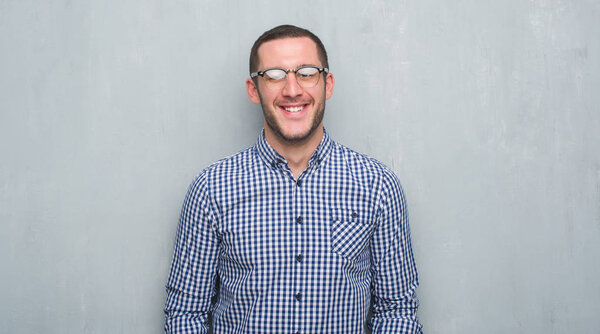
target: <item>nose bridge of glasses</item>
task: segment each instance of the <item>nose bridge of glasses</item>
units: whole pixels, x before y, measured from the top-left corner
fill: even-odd
[[[300,69],[287,69],[286,72],[286,79],[289,80],[290,80],[290,73],[293,73],[294,79],[298,84],[300,82],[297,79],[297,71]]]
[[[296,73],[297,75],[297,69],[288,69],[284,71],[286,72],[285,80],[283,81],[283,85],[284,86],[280,87],[286,91],[291,91],[289,90],[295,91],[295,89],[299,87],[300,89],[304,88],[304,87],[301,82],[302,81],[297,80]],[[292,80],[289,73],[293,73],[293,78]]]

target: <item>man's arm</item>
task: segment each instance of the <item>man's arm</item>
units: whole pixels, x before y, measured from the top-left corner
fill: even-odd
[[[374,233],[371,246],[373,279],[372,284],[372,317],[369,322],[373,334],[410,333],[422,333],[416,314],[418,303],[415,292],[418,282],[417,270],[413,257],[405,196],[398,180],[393,173],[389,172],[383,183],[380,207],[380,214],[377,229]]]
[[[164,311],[166,315],[165,328],[165,333],[208,333],[208,316],[212,309],[211,297],[215,294],[214,288],[218,259],[218,242],[214,228],[216,219],[212,212],[210,198],[206,189],[205,174],[201,173],[189,189],[182,208],[175,242],[174,251],[170,272],[166,287],[167,291],[167,299]]]

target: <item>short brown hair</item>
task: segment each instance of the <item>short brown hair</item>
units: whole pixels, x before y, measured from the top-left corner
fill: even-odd
[[[307,37],[314,41],[317,47],[318,56],[322,66],[328,68],[328,64],[327,53],[323,44],[317,36],[308,30],[291,25],[280,25],[265,32],[255,41],[252,47],[250,55],[249,66],[250,73],[257,71],[259,63],[258,50],[262,44],[268,41],[286,38]]]

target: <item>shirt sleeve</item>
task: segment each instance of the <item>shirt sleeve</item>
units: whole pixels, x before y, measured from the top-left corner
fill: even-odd
[[[217,270],[219,245],[215,230],[215,217],[211,208],[211,204],[205,181],[205,174],[200,174],[188,190],[181,212],[174,247],[174,252],[167,284],[167,299],[164,311],[166,316],[165,325],[165,333],[208,333],[209,324],[208,317],[213,307],[211,299],[215,292],[215,279]]]
[[[404,193],[397,178],[393,173],[389,172],[382,188],[379,219],[373,237],[371,246],[372,262],[372,316],[368,324],[373,334],[408,333],[422,333],[422,327],[418,320],[416,313],[419,303],[415,293],[418,283],[418,276],[412,250],[407,208]]]

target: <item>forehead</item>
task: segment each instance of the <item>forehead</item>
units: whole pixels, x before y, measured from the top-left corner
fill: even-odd
[[[285,38],[273,40],[263,43],[258,49],[259,69],[272,67],[293,68],[303,65],[315,65],[322,66],[318,56],[317,47],[314,41],[307,37],[295,37],[293,38]]]

